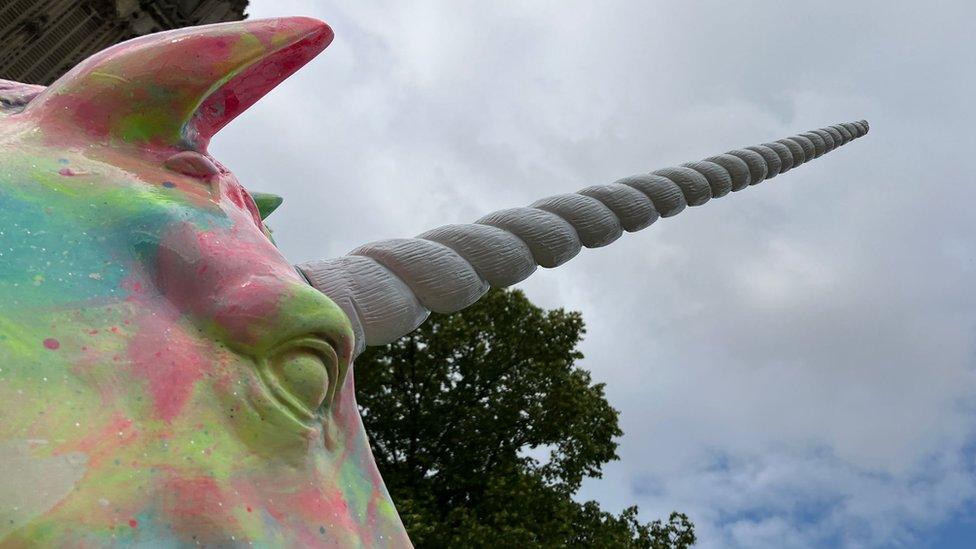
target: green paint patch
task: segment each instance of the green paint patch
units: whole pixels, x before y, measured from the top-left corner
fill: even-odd
[[[165,143],[174,143],[179,139],[174,126],[171,112],[165,111],[137,111],[122,118],[112,132],[126,143],[134,144],[147,143],[155,141],[161,141]]]

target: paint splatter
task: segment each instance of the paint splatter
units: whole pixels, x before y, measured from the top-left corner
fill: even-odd
[[[297,423],[261,380],[259,349],[304,330],[315,314],[316,332],[351,334],[346,316],[306,283],[266,237],[256,207],[233,175],[222,169],[205,185],[162,172],[158,159],[190,146],[203,151],[212,134],[325,44],[331,35],[323,24],[300,18],[181,30],[128,43],[98,55],[33,104],[31,116],[0,118],[5,140],[0,155],[0,425],[0,450],[29,436],[30,464],[49,456],[85,473],[65,497],[28,486],[59,500],[51,512],[26,515],[21,505],[13,530],[0,520],[0,544],[64,546],[80,539],[92,547],[138,542],[169,546],[199,545],[350,546],[379,546],[392,536],[408,545],[394,511],[380,521],[358,504],[382,488],[351,395],[328,420]],[[14,464],[0,474],[25,479],[30,467]],[[325,424],[336,433],[331,450],[320,442]],[[35,494],[15,493],[14,505]],[[357,502],[356,512],[348,511],[345,501]]]

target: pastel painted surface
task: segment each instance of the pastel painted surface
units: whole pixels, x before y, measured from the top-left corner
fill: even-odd
[[[348,318],[327,298],[309,286],[272,244],[256,203],[230,172],[206,154],[211,135],[330,43],[332,31],[320,21],[296,18],[217,25],[144,37],[98,54],[43,92],[22,111],[0,116],[0,464],[0,545],[216,544],[376,546],[409,544],[372,459],[354,399],[351,366],[353,343]],[[189,164],[214,165],[215,175],[167,167],[167,158],[189,152]]]

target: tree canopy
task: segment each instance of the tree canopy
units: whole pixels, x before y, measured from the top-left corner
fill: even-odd
[[[357,395],[375,458],[413,542],[420,547],[551,547],[558,546],[683,548],[695,543],[694,527],[685,515],[673,513],[666,522],[639,523],[635,506],[617,515],[603,511],[595,501],[581,503],[572,498],[585,478],[600,477],[602,465],[617,458],[618,413],[606,400],[603,384],[593,383],[590,374],[575,364],[583,357],[576,347],[585,331],[581,314],[560,309],[545,311],[531,304],[521,291],[493,289],[474,306],[452,315],[433,315],[420,329],[389,345],[367,349],[356,361]]]

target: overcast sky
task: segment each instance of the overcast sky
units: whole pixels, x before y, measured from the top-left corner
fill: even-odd
[[[976,6],[968,2],[774,2],[713,0],[689,2],[347,2],[316,0],[251,0],[250,16],[311,15],[331,23],[337,38],[322,55],[221,133],[211,149],[250,189],[282,194],[286,203],[269,219],[285,255],[296,262],[342,254],[369,240],[410,236],[445,223],[469,222],[493,210],[833,124],[863,118],[871,123],[871,134],[790,173],[625,236],[609,247],[585,252],[557,270],[542,270],[520,286],[540,306],[581,310],[588,328],[582,365],[607,384],[608,399],[622,412],[621,458],[582,493],[614,511],[638,503],[645,521],[682,509],[696,521],[702,547],[965,547],[976,538],[976,353],[976,320],[973,152],[976,148],[976,62],[972,27]]]

